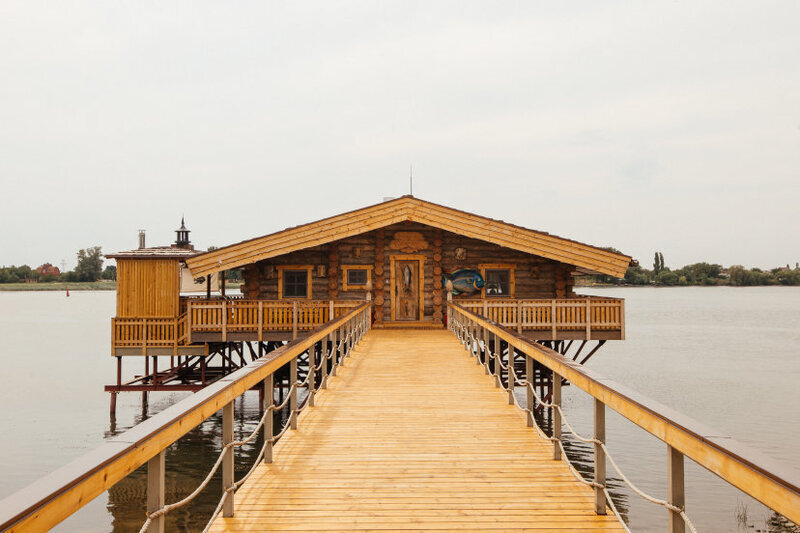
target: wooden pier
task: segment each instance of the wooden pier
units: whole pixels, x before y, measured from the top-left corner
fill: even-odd
[[[669,533],[684,532],[692,509],[684,490],[684,456],[791,520],[800,521],[800,474],[766,458],[722,434],[589,370],[563,355],[456,304],[447,304],[448,329],[371,329],[371,304],[366,302],[234,372],[0,502],[0,531],[43,531],[54,526],[141,466],[147,464],[147,519],[141,529],[150,533],[165,532],[168,513],[187,501],[165,502],[165,471],[178,466],[167,463],[164,450],[214,414],[222,411],[222,451],[204,480],[188,499],[201,492],[221,469],[223,498],[208,517],[210,531],[282,530],[286,531],[431,530],[525,530],[592,531],[625,529],[616,515],[606,484],[606,465],[618,468],[606,443],[605,412],[611,409],[665,443],[668,462],[667,499],[649,498],[669,514]],[[591,436],[572,435],[594,445],[594,465],[589,478],[574,469],[564,451],[562,429],[572,430],[560,408],[562,377],[594,399],[594,430]],[[264,413],[252,434],[234,439],[234,401],[255,387],[264,390]],[[236,448],[263,435],[259,455],[245,475],[235,469]],[[552,400],[536,397],[534,364],[548,368],[555,376]],[[287,367],[292,385],[282,403],[273,394],[276,374]],[[545,434],[532,415],[537,406],[549,409],[553,422],[552,432]],[[522,355],[526,381],[517,381],[516,372],[501,373]],[[298,362],[305,354],[310,365],[306,379],[298,378]],[[522,386],[526,400],[519,402],[513,391]]]
[[[420,531],[443,530],[472,531],[624,531],[614,514],[595,515],[593,490],[577,480],[562,461],[553,461],[551,442],[541,440],[527,424],[523,413],[507,402],[507,395],[466,353],[448,330],[413,330],[414,343],[408,343],[410,330],[370,330],[325,390],[317,396],[314,408],[305,410],[298,419],[298,430],[288,433],[273,449],[273,463],[260,465],[236,494],[235,517],[217,519],[210,531]]]
[[[0,502],[0,531],[42,531],[54,526],[141,466],[147,465],[146,519],[141,531],[164,533],[171,513],[202,492],[220,469],[223,497],[206,518],[211,531],[529,530],[590,531],[627,529],[605,482],[609,465],[633,492],[668,512],[670,533],[694,531],[684,489],[684,457],[691,460],[791,520],[800,521],[800,475],[755,453],[728,437],[595,373],[584,365],[605,342],[625,339],[625,300],[575,294],[573,278],[590,273],[621,277],[633,260],[626,255],[406,196],[207,252],[195,251],[183,221],[172,246],[146,248],[142,234],[139,249],[109,255],[118,261],[117,312],[111,327],[111,354],[117,361],[116,384],[110,385],[112,421],[117,394],[126,391],[148,392],[174,390],[197,392]],[[612,410],[666,444],[667,498],[644,494],[620,471],[606,442],[606,412]],[[221,452],[202,482],[183,501],[165,502],[166,448],[221,410]],[[593,434],[577,435],[561,407],[561,389],[567,384],[593,397]],[[258,391],[260,414],[251,435],[234,437],[234,401],[249,391]],[[591,473],[580,472],[569,460],[562,433],[593,448]],[[243,477],[236,467],[236,447],[258,442],[259,454]],[[224,280],[233,270],[243,275],[242,295],[227,295]],[[144,366],[143,372],[123,380],[122,359]],[[552,428],[539,426],[545,416]]]

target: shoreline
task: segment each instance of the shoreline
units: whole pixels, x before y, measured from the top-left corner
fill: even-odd
[[[116,290],[116,282],[112,280],[104,280],[95,282],[55,282],[33,283],[0,283],[0,291],[5,292],[21,292],[26,291],[31,292],[54,291],[65,291],[68,289],[71,291],[102,291],[100,290],[111,291]]]

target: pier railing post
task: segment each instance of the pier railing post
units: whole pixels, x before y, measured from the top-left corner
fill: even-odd
[[[348,323],[348,330],[349,334],[347,351],[347,355],[349,356],[352,349],[355,330],[353,320],[351,319]]]
[[[526,361],[526,379],[527,383],[526,392],[526,406],[528,410],[526,418],[527,427],[534,427],[534,398],[533,394],[534,380],[534,370],[533,358],[526,354],[525,363]]]
[[[224,446],[234,441],[234,403],[231,401],[223,407],[223,426],[222,430],[223,442]],[[222,465],[222,479],[223,493],[234,484],[234,449],[232,446],[226,453]],[[228,493],[223,506],[223,517],[234,517],[234,491]]]
[[[502,351],[501,346],[502,342],[497,335],[498,334],[493,334],[493,370],[495,378],[495,386],[500,389],[502,385],[501,380],[501,371],[500,364],[502,357],[501,351]]]
[[[483,356],[483,361],[485,372],[485,374],[489,375],[489,356],[490,358],[489,340],[488,342],[489,336],[487,330],[484,326],[483,329],[483,339],[484,343]]]
[[[595,510],[598,515],[606,515],[606,505],[604,489],[606,482],[606,458],[605,453],[599,443],[605,443],[605,404],[598,399],[594,399],[594,438],[598,441],[594,445],[594,481],[596,485],[594,488],[595,500]]]
[[[308,391],[309,399],[308,399],[310,408],[314,406],[316,386],[315,380],[316,352],[316,342],[309,348]]]
[[[554,407],[552,410],[552,435],[554,439],[553,444],[553,460],[561,460],[561,450],[560,443],[562,435],[562,419],[560,409]],[[552,396],[551,403],[560,408],[562,400],[562,379],[560,375],[553,371],[552,376]]]
[[[321,347],[321,360],[322,364],[321,367],[320,388],[324,389],[327,388],[328,360],[329,346],[329,342],[331,338],[331,334],[329,334],[322,340]]]
[[[263,427],[263,433],[265,441],[264,462],[271,463],[273,459],[272,456],[273,445],[269,442],[272,438],[274,434],[273,422],[274,420],[274,412],[268,409],[274,405],[274,387],[273,383],[274,375],[271,374],[263,380],[264,402],[264,407],[265,417]]]
[[[668,444],[668,500],[670,504],[684,510],[685,503],[684,480],[684,455]],[[671,533],[685,533],[685,522],[678,512],[669,509],[669,524],[668,531]]]
[[[508,359],[507,363],[508,367],[508,401],[509,405],[514,405],[515,374],[514,360],[515,358],[515,348],[508,342]]]
[[[332,334],[332,344],[331,351],[332,349],[331,360],[331,376],[337,376],[338,345],[341,328],[337,328]]]
[[[293,357],[290,363],[290,378],[289,382],[290,392],[290,426],[293,430],[297,429],[297,410],[298,402],[297,403],[298,393],[296,384],[298,380],[297,363],[297,357]]]
[[[161,452],[149,460],[147,464],[147,512],[152,513],[162,508],[165,504],[165,450]],[[152,520],[147,533],[164,533],[165,529],[165,516],[163,515]]]

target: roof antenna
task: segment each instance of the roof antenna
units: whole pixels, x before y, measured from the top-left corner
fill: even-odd
[[[409,185],[409,195],[413,197],[413,167],[414,166],[410,165]]]

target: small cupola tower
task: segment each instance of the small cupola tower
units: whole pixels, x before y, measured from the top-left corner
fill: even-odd
[[[181,220],[181,226],[176,232],[177,236],[176,241],[176,247],[189,249],[193,248],[190,243],[189,236],[190,231],[185,226],[184,216]]]

